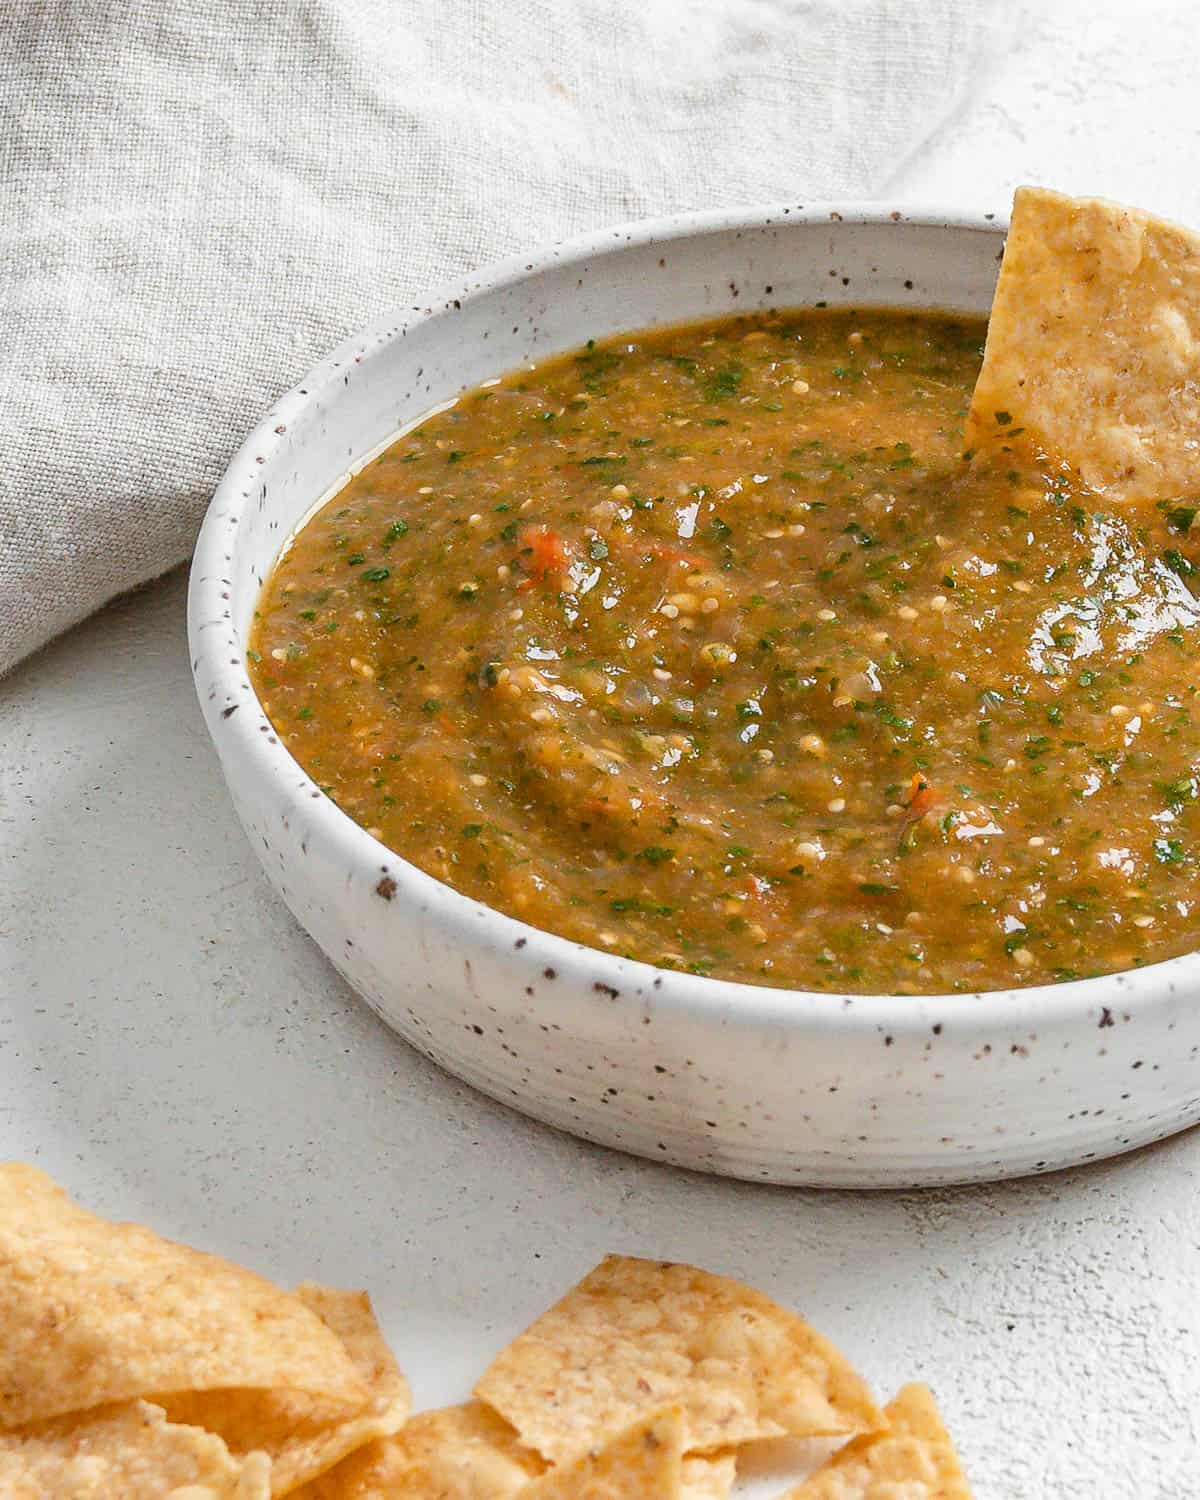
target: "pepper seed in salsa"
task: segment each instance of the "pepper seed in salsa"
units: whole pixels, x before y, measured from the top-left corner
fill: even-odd
[[[974,991],[1079,978],[1157,961],[1196,947],[1197,794],[1194,502],[1112,506],[1039,454],[1007,412],[1002,442],[970,462],[961,455],[964,417],[981,358],[985,322],[939,315],[817,309],[730,318],[608,339],[469,392],[401,437],[302,527],[259,599],[250,655],[253,683],[289,751],[345,812],[398,854],[464,893],[536,926],[613,953],[719,978],[800,989],[866,993]]]

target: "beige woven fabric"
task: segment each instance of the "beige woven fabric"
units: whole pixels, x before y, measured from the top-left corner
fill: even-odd
[[[352,329],[489,259],[597,225],[676,209],[880,192],[910,152],[946,121],[1001,39],[1008,0],[256,0],[4,0],[0,43],[0,671],[107,599],[186,558],[212,487],[245,429],[319,355]]]

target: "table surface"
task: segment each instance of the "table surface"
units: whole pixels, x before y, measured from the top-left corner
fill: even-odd
[[[761,1188],[688,1175],[573,1142],[484,1100],[403,1046],[356,1000],[273,895],[237,825],[192,696],[183,631],[184,579],[178,574],[110,608],[0,684],[0,1155],[36,1160],[95,1208],[229,1254],[286,1283],[306,1277],[369,1288],[422,1405],[461,1398],[489,1355],[607,1250],[690,1260],[743,1277],[799,1309],[849,1352],[883,1395],[909,1377],[934,1384],[983,1500],[1078,1496],[1175,1500],[1200,1492],[1199,1135],[1192,1133],[1113,1163],[1018,1184],[950,1191],[865,1195]],[[1195,147],[1193,19],[1187,3],[1050,5],[949,129],[923,147],[886,191],[1001,208],[1021,179],[1127,198],[1200,223],[1200,176],[1177,169]]]

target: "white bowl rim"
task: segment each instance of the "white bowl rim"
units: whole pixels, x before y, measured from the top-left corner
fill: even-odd
[[[376,348],[405,337],[410,329],[466,302],[567,264],[595,259],[636,246],[740,229],[754,231],[776,225],[838,221],[850,224],[942,228],[1002,235],[1008,214],[949,207],[932,202],[877,199],[778,204],[695,211],[616,225],[564,240],[534,253],[510,256],[429,294],[422,305],[374,322],[346,338],[273,404],[237,450],[215,490],[197,540],[190,574],[188,612],[193,673],[199,689],[202,673],[216,692],[212,705],[201,692],[201,705],[210,724],[220,700],[252,703],[258,716],[240,713],[222,721],[219,733],[236,741],[256,775],[269,780],[286,778],[308,792],[296,808],[344,851],[347,869],[386,873],[396,882],[395,901],[422,904],[446,928],[521,954],[523,961],[592,987],[652,1001],[657,1012],[804,1033],[879,1031],[906,1037],[951,1024],[960,1037],[1070,1025],[1098,1015],[1100,1026],[1115,1004],[1127,1012],[1160,1002],[1175,989],[1200,987],[1200,950],[1139,968],[1047,985],[914,995],[809,991],[720,979],[613,955],[531,925],[454,890],[373,838],[316,785],[272,730],[244,666],[244,646],[233,631],[225,557],[245,510],[290,425],[304,408],[343,383],[345,369]],[[210,627],[226,624],[240,661],[231,664],[228,638]]]

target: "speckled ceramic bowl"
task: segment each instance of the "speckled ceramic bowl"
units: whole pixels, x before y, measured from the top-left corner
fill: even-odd
[[[987,311],[1003,239],[993,218],[829,205],[692,216],[610,231],[486,273],[344,343],[269,413],[241,448],[216,493],[197,547],[190,592],[190,642],[198,694],[243,826],[279,893],[343,975],[393,1028],[444,1067],[514,1108],[599,1142],[686,1167],[782,1183],[874,1187],[957,1182],[1048,1170],[1147,1143],[1200,1119],[1200,960],[1190,957],[1112,978],[983,995],[924,998],[846,997],[753,987],[665,971],[605,955],[523,925],[451,890],[382,847],[326,798],[275,738],[243,667],[246,635],[258,589],[292,530],[355,466],[426,409],[485,379],[598,335],[725,311],[826,301]]]

